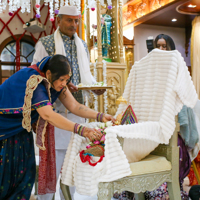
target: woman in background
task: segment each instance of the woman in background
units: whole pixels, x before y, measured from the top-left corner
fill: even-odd
[[[175,49],[175,44],[171,37],[167,35],[163,34],[159,34],[155,39],[155,47],[161,50],[166,50],[170,51],[171,50],[175,50],[176,48]]]
[[[182,187],[183,179],[188,175],[191,165],[191,163],[188,151],[187,152],[187,148],[181,136],[179,134],[178,137],[178,145],[180,148],[179,153],[180,157],[179,164],[179,178],[181,194],[181,198],[185,200],[185,199],[189,199],[187,194],[183,190],[183,185]],[[159,34],[155,39],[155,47],[161,50],[172,51],[170,50],[175,50],[175,44],[171,37],[167,35],[163,34]],[[145,192],[145,199],[148,200],[155,200],[153,199],[160,200],[165,200],[169,199],[168,191],[167,187],[167,183],[164,183],[156,190],[149,192]]]

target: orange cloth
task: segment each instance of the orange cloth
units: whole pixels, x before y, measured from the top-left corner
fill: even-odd
[[[198,182],[193,169],[191,166],[190,171],[188,175],[188,177],[190,181],[190,186],[197,185],[198,185]],[[196,167],[198,171],[199,175],[200,173],[200,151],[194,161],[196,165]]]

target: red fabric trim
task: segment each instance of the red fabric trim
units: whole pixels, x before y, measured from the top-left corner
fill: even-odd
[[[38,187],[38,194],[41,195],[48,193],[55,193],[56,191],[56,166],[55,147],[54,128],[54,126],[48,123],[46,130],[45,137],[45,146],[46,150],[39,150],[39,155],[40,159],[39,164],[39,168]]]
[[[41,73],[39,74],[43,77],[45,77],[45,74],[38,68],[36,64],[33,65],[28,67],[34,69],[35,70],[39,73]]]
[[[38,193],[39,195],[43,195],[49,193],[55,193],[56,191],[56,166],[55,147],[54,127],[54,126],[48,123],[47,128],[46,126],[45,140],[44,144],[46,149],[44,150],[39,149],[39,155],[40,159],[39,164],[38,186]],[[45,74],[36,66],[38,65],[33,65],[28,68],[31,68],[37,71],[43,77],[45,77]],[[40,128],[40,124],[38,124],[38,129],[42,129],[40,131],[41,134],[42,132],[44,127]],[[44,125],[45,121],[43,119],[42,125]],[[42,142],[41,140],[41,144],[42,146]]]
[[[84,154],[84,150],[83,149],[80,153],[80,158],[83,163],[87,162],[88,160],[89,164],[89,165],[94,166],[96,166],[96,164],[102,161],[104,156],[101,156],[99,160],[98,161],[93,163],[92,161],[91,163],[91,156],[88,155],[84,156],[86,155],[82,155]]]

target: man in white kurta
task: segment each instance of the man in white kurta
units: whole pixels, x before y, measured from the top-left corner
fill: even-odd
[[[89,64],[89,56],[87,47],[86,43],[77,36],[76,31],[79,21],[79,12],[75,6],[65,6],[60,8],[58,19],[58,27],[54,34],[41,38],[37,43],[35,47],[35,52],[32,65],[36,63],[46,56],[52,56],[55,54],[60,54],[65,55],[68,59],[71,66],[73,75],[71,81],[68,86],[77,101],[82,104],[84,103],[82,91],[78,91],[76,85],[78,85],[80,82],[84,84],[92,84],[96,82],[92,76],[90,71]],[[65,155],[71,135],[71,133],[57,128],[55,128],[55,137],[56,159],[56,174],[58,179],[64,159]],[[77,123],[84,123],[84,119],[70,113],[66,111],[64,106],[62,105],[60,101],[56,101],[56,108],[57,112],[68,118],[70,120]],[[53,198],[53,194],[48,194],[44,195],[39,195],[39,200],[50,200]],[[98,95],[102,94],[105,91],[93,91]],[[71,193],[73,193],[73,189],[70,188]]]

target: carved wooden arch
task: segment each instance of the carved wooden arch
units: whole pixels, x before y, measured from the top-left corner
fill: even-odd
[[[7,38],[0,44],[0,55],[1,53],[5,47],[5,46],[14,41],[16,40],[11,36]],[[28,35],[24,35],[21,39],[21,40],[26,42],[34,46],[35,46],[35,43],[32,37]],[[20,38],[21,34],[17,34],[19,35],[15,35],[15,36],[17,39]]]
[[[21,34],[17,35],[14,35],[14,37],[12,36],[9,37],[4,40],[0,45],[0,56],[2,52],[5,47],[9,44],[13,42],[16,42],[16,38],[18,40],[19,38],[19,42],[23,42],[22,41],[27,43],[33,46],[33,47],[35,46],[35,42],[31,36],[27,35],[23,35],[23,37],[21,37],[22,35]],[[10,62],[4,61],[2,62],[0,59],[0,84],[2,84],[3,77],[4,78],[8,78],[7,76],[5,77],[3,76],[1,66],[4,65],[9,65],[16,66],[16,60],[14,62]],[[25,62],[19,62],[20,66],[29,66],[30,64],[31,63]],[[17,56],[19,57],[21,56],[20,51],[18,55],[17,52],[16,53],[16,57],[15,57],[17,60]],[[15,67],[14,69],[14,74],[15,72]],[[20,61],[20,58],[19,59]]]

